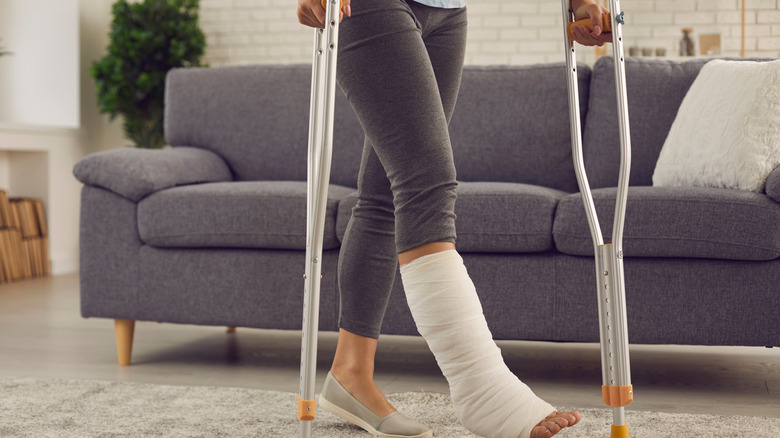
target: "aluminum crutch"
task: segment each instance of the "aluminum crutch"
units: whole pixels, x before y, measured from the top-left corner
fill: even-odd
[[[321,262],[325,219],[332,153],[338,36],[340,4],[338,0],[321,0],[326,11],[325,29],[315,29],[311,92],[307,176],[307,211],[306,264],[304,278],[304,300],[300,376],[300,391],[298,397],[297,414],[299,421],[299,438],[310,438],[312,434],[312,425],[316,412],[315,391],[321,274]]]
[[[594,246],[596,271],[603,386],[602,391],[604,403],[613,408],[612,438],[629,438],[625,415],[625,406],[633,402],[633,388],[631,384],[626,311],[622,242],[629,178],[631,155],[629,123],[625,79],[625,65],[622,32],[623,16],[618,0],[609,0],[610,13],[604,15],[604,31],[612,31],[616,90],[621,154],[617,195],[611,244],[604,242],[601,232],[593,199],[583,163],[583,159],[575,46],[571,33],[573,14],[569,6],[569,0],[562,0],[565,45],[571,133],[574,166]],[[590,18],[579,22],[590,27]]]

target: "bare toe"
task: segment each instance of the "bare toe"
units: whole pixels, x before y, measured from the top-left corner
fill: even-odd
[[[567,418],[568,422],[568,427],[574,426],[575,425],[581,420],[582,416],[578,411],[574,411],[570,412],[558,412],[563,415]]]
[[[573,426],[581,420],[581,415],[578,411],[568,412],[559,412],[555,411],[538,424],[532,431],[530,438],[550,438],[559,432],[564,428]]]

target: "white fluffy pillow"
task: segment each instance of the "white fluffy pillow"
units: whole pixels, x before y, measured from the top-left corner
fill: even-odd
[[[684,98],[658,159],[653,177],[653,186],[684,186],[728,188],[762,192],[767,177],[780,162],[780,61],[764,62],[712,60],[703,67]]]

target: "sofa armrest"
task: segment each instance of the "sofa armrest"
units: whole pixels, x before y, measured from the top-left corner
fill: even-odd
[[[173,147],[156,150],[129,148],[122,148],[94,153],[83,158],[74,166],[73,173],[78,180],[85,184],[104,188],[134,201],[139,200],[151,193],[179,185],[208,182],[232,181],[232,172],[223,159],[215,153],[203,149],[188,147]]]
[[[780,166],[777,166],[770,174],[766,180],[765,191],[767,195],[775,201],[780,203]]]

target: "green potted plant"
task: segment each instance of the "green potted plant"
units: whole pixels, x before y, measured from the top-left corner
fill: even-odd
[[[120,114],[124,119],[125,136],[141,148],[161,148],[165,143],[163,128],[163,109],[166,73],[173,68],[199,66],[205,50],[205,37],[198,25],[198,14],[199,0],[147,0],[131,3],[126,0],[117,0],[112,7],[113,18],[107,55],[92,64],[92,76],[96,81],[98,106],[102,112],[110,114],[111,121]]]

